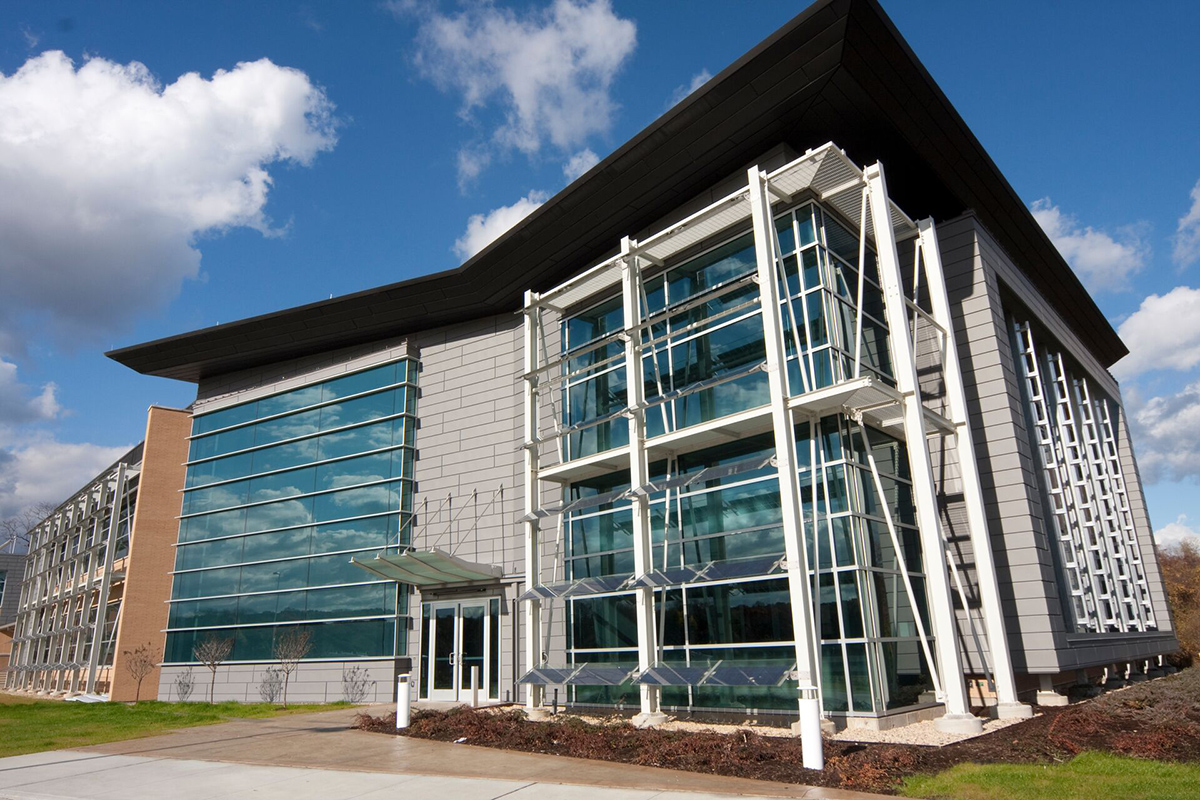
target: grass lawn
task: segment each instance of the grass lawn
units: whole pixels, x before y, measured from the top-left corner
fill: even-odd
[[[1068,762],[1056,764],[960,764],[935,775],[918,775],[906,779],[900,792],[908,797],[959,800],[1102,800],[1109,797],[1125,800],[1195,800],[1200,797],[1200,764],[1185,764],[1129,758],[1094,752],[1081,754]]]
[[[90,704],[28,698],[0,693],[0,757],[88,745],[153,735],[173,729],[217,723],[238,718],[262,718],[294,713],[301,713],[347,707],[346,702],[323,705],[294,705],[286,711],[274,704],[225,702],[215,704],[142,701],[135,706],[122,703],[98,703]]]

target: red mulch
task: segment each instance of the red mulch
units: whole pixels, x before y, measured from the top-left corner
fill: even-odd
[[[527,752],[545,753],[748,778],[878,792],[892,792],[905,777],[916,773],[935,772],[963,762],[1048,762],[1065,760],[1087,749],[1157,760],[1200,761],[1200,669],[1188,669],[1179,674],[1140,684],[1065,708],[1043,709],[1041,716],[987,735],[943,747],[825,741],[825,770],[813,771],[802,768],[799,738],[762,735],[762,728],[741,730],[731,734],[636,729],[623,721],[598,726],[567,715],[549,722],[528,722],[521,710],[476,711],[464,706],[444,712],[416,711],[403,735]],[[396,735],[394,714],[386,717],[358,716],[356,728]]]

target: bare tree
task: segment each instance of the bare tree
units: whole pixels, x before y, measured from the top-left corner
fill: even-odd
[[[274,655],[284,676],[283,695],[283,707],[287,709],[287,692],[290,675],[295,672],[301,660],[307,656],[311,649],[313,633],[311,628],[295,628],[279,636],[274,647]]]
[[[12,553],[23,553],[28,551],[28,547],[31,539],[30,532],[56,510],[57,506],[48,502],[38,502],[26,507],[9,517],[0,520],[0,551],[6,550]]]
[[[210,692],[210,704],[214,702],[215,678],[218,668],[230,655],[234,642],[232,637],[221,637],[211,634],[194,645],[193,654],[196,660],[202,663],[211,671]]]
[[[137,683],[135,695],[135,704],[140,701],[140,690],[143,680],[158,666],[153,654],[151,644],[147,643],[132,650],[123,651],[123,660],[126,670]]]

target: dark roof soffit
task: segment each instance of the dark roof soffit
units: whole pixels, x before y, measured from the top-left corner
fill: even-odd
[[[216,375],[517,309],[524,289],[544,290],[613,251],[620,237],[642,229],[782,141],[801,151],[833,140],[861,165],[883,161],[893,199],[911,215],[945,220],[971,209],[1106,366],[1128,351],[1036,221],[875,0],[819,0],[460,267],[372,289],[112,351],[106,355],[139,372],[195,382]]]

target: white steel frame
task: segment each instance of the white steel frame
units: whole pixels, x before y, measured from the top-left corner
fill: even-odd
[[[1038,342],[1029,322],[1013,320],[1012,325],[1024,384],[1027,415],[1032,426],[1045,497],[1051,507],[1048,524],[1057,542],[1077,632],[1144,631],[1156,629],[1154,610],[1120,461],[1109,401],[1094,390],[1087,376],[1070,372],[1062,353]]]
[[[100,663],[110,605],[115,605],[112,643],[121,612],[121,601],[110,602],[114,585],[124,578],[114,566],[121,522],[126,524],[125,536],[131,535],[138,469],[122,461],[99,476],[31,531],[31,548],[26,564],[26,578],[22,587],[7,688],[56,693],[96,692],[108,667]]]
[[[631,488],[624,496],[634,508],[635,572],[640,576],[652,568],[647,469],[651,450],[685,450],[705,446],[712,435],[724,440],[748,431],[774,432],[795,640],[798,707],[806,767],[821,767],[820,649],[811,596],[808,533],[805,529],[792,429],[797,422],[840,412],[882,427],[900,428],[908,446],[934,633],[920,632],[945,712],[940,728],[979,730],[979,720],[970,714],[951,590],[951,572],[961,592],[961,577],[940,528],[928,436],[952,436],[961,471],[969,530],[977,564],[985,630],[1001,713],[1028,715],[1029,709],[1017,701],[949,306],[934,227],[929,219],[916,224],[889,200],[882,164],[860,170],[834,144],[827,144],[769,174],[752,166],[745,187],[640,242],[625,237],[617,255],[542,294],[526,292],[524,309],[525,507],[525,620],[527,669],[546,664],[540,597],[532,590],[541,584],[540,518],[556,512],[540,505],[542,482],[561,483],[628,468]],[[664,266],[666,259],[736,225],[752,225],[766,354],[765,368],[770,388],[770,404],[706,423],[647,439],[644,412],[663,401],[645,399],[641,371],[644,336],[658,319],[643,314],[643,269]],[[854,378],[814,390],[811,360],[799,359],[803,386],[789,389],[786,378],[787,350],[784,313],[797,331],[790,294],[781,288],[782,259],[772,212],[773,203],[789,204],[802,197],[812,197],[837,211],[860,230],[860,261]],[[628,398],[624,410],[563,429],[554,408],[553,431],[542,434],[540,396],[553,400],[556,384],[571,377],[570,361],[621,339],[625,352],[599,361],[601,367],[625,361]],[[619,284],[623,298],[623,327],[561,358],[549,359],[544,342],[544,313],[561,315],[590,298],[614,294]],[[862,372],[862,258],[870,234],[877,254],[896,388]],[[936,330],[949,408],[933,410],[922,399],[915,352],[919,328]],[[623,417],[629,422],[629,442],[623,447],[564,461],[563,439],[574,431]],[[652,590],[642,587],[637,594],[638,661],[642,670],[655,663],[658,636]],[[906,293],[896,241],[915,239],[914,285],[925,274],[932,311],[923,310]],[[656,687],[641,685],[641,722],[661,720]],[[526,703],[531,710],[541,707],[542,687],[528,685]],[[693,391],[743,376],[740,371],[674,393]],[[559,463],[542,464],[543,445],[553,445]],[[703,293],[706,298],[732,290],[720,285]],[[898,553],[903,553],[891,519],[887,522]],[[917,607],[906,579],[910,604]]]

